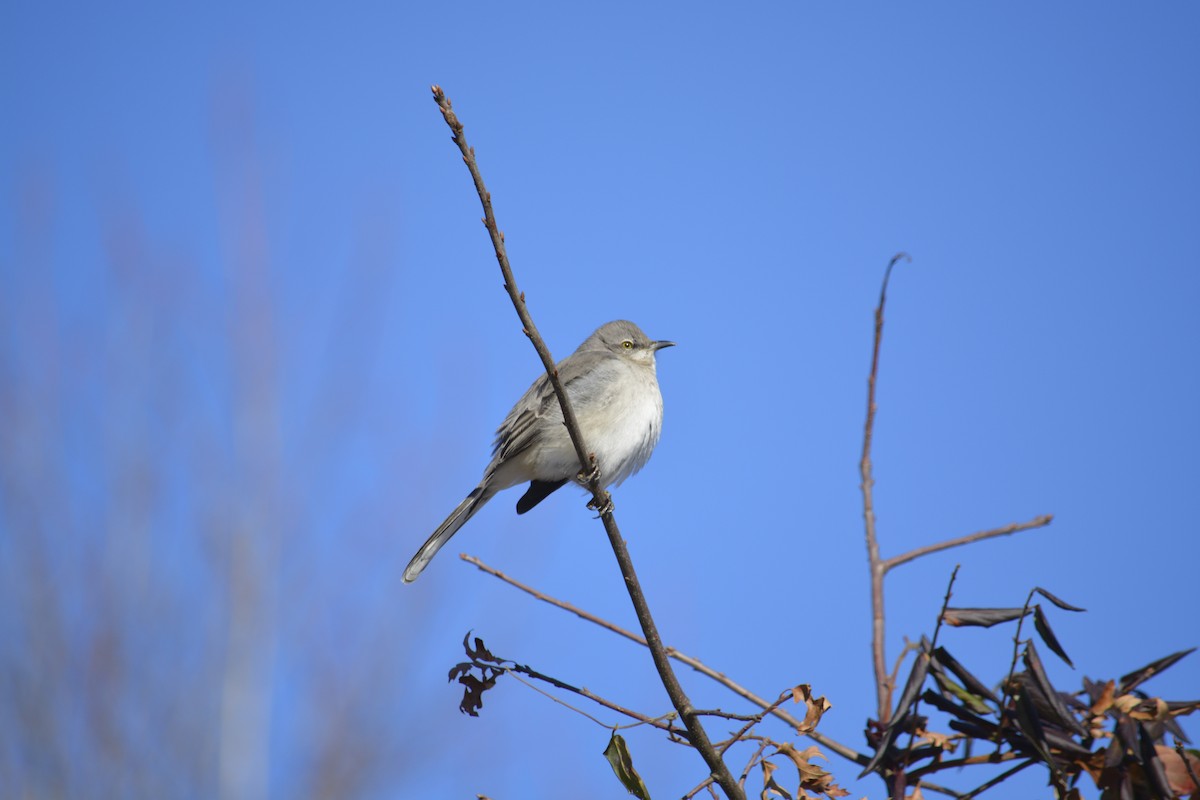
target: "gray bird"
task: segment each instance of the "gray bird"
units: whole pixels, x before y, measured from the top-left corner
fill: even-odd
[[[660,438],[663,404],[656,376],[656,352],[675,343],[649,339],[633,322],[621,320],[606,323],[589,336],[574,353],[557,364],[557,371],[578,420],[586,446],[594,455],[604,487],[618,485],[643,467]],[[511,410],[496,433],[492,458],[480,482],[424,543],[408,565],[402,577],[405,583],[414,581],[439,550],[497,492],[526,482],[530,485],[515,507],[522,515],[570,480],[582,484],[579,460],[564,424],[561,408],[547,376],[542,373]]]

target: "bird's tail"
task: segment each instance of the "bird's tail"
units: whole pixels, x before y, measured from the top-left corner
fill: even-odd
[[[464,499],[426,541],[410,561],[403,574],[403,582],[408,583],[413,582],[437,553],[462,526],[494,495],[495,491],[481,483]]]

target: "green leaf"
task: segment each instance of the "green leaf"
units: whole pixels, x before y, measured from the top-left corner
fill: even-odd
[[[648,791],[642,779],[633,766],[632,759],[624,739],[614,731],[604,752],[604,756],[609,762],[614,772],[628,792],[641,800],[650,800]]]

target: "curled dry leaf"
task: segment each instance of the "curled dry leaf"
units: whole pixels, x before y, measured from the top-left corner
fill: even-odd
[[[805,735],[816,729],[824,713],[832,707],[825,697],[813,697],[810,684],[801,684],[791,688],[793,702],[806,704],[806,711],[804,720],[796,730],[798,734]]]
[[[1100,696],[1091,707],[1090,711],[1093,716],[1099,716],[1104,714],[1113,705],[1115,692],[1115,681],[1110,680],[1105,683]]]
[[[1169,712],[1166,701],[1156,697],[1145,700],[1129,712],[1132,718],[1143,721],[1159,721],[1169,716]]]
[[[795,765],[800,777],[800,792],[806,797],[810,791],[831,798],[845,797],[849,792],[836,785],[831,774],[810,761],[815,757],[825,758],[816,746],[811,746],[799,752],[791,743],[778,744],[777,753],[790,759]]]
[[[1021,608],[963,608],[947,607],[942,618],[946,624],[956,627],[968,626],[977,627],[990,627],[994,625],[1018,619],[1028,613],[1031,609]]]
[[[787,800],[792,800],[791,794],[774,780],[773,773],[778,767],[764,758],[760,762],[763,773],[763,789],[760,796],[762,800],[770,800],[771,796],[778,797],[783,797]]]
[[[956,748],[956,742],[951,740],[950,735],[926,730],[918,730],[916,735],[918,743],[927,743],[945,752],[953,752]]]
[[[1125,694],[1113,700],[1112,705],[1117,711],[1123,714],[1127,714],[1142,701],[1141,699],[1131,694]]]

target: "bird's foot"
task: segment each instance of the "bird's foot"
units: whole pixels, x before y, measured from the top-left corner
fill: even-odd
[[[597,512],[597,519],[607,514],[611,514],[615,508],[610,494],[606,491],[604,494],[604,503],[597,505],[595,498],[588,502],[587,508]]]
[[[586,487],[590,482],[599,478],[600,474],[599,468],[593,455],[592,462],[592,468],[589,470],[581,470],[576,477],[577,482]]]

